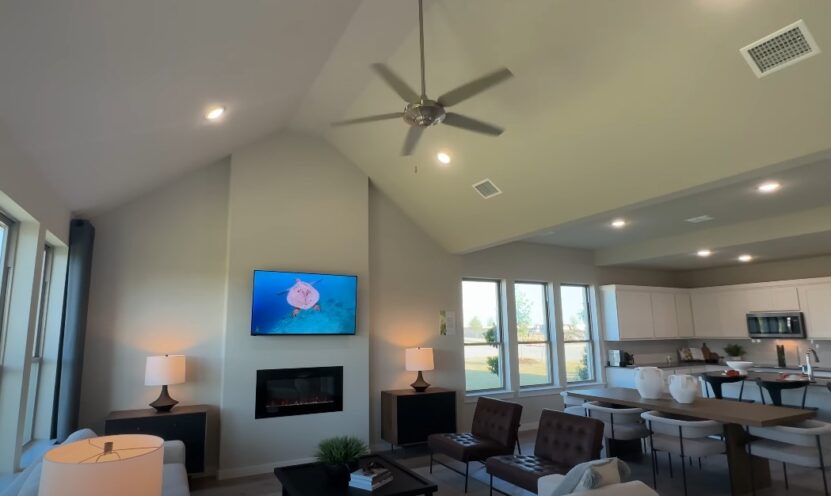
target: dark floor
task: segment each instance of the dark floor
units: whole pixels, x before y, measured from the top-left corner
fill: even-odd
[[[281,494],[280,486],[272,474],[222,481],[204,479],[191,481],[193,496],[277,496]],[[387,454],[415,471],[436,481],[439,487],[438,496],[463,496],[463,477],[437,464],[432,475],[428,472],[429,458],[426,446],[415,446],[393,450]],[[702,459],[701,470],[696,460],[686,466],[689,495],[725,496],[730,495],[726,460],[723,455]],[[795,496],[823,495],[821,474],[817,469],[811,470],[793,466],[788,467],[790,490],[785,489],[781,464],[771,463],[773,487],[756,492],[760,496],[788,495]],[[659,471],[657,492],[663,496],[680,496],[684,495],[679,461],[677,457],[673,460],[673,477],[670,479],[667,455],[659,456]],[[634,478],[643,481],[651,486],[652,480],[649,457],[644,455],[627,460]],[[484,496],[488,494],[487,476],[480,464],[471,464],[471,473],[473,478],[468,495],[473,496]],[[523,453],[532,453],[536,431],[522,432],[520,437]],[[531,494],[503,485],[499,487],[517,495]]]

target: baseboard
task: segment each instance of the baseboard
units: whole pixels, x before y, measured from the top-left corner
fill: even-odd
[[[521,431],[524,431],[537,430],[539,426],[539,421],[533,421],[535,422],[530,422],[520,423],[519,429],[517,430]]]
[[[317,459],[313,457],[309,457],[291,460],[287,460],[257,465],[224,469],[220,468],[217,473],[217,480],[231,479],[269,473],[272,473],[275,467],[294,465],[313,462]]]

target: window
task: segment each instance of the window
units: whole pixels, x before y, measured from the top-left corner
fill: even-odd
[[[499,281],[489,280],[462,280],[464,336],[465,378],[467,391],[479,391],[501,389],[505,386],[504,373],[504,352],[501,319],[501,285]]]
[[[13,240],[14,230],[15,225],[12,220],[0,213],[0,332],[5,328],[5,315],[8,304],[8,288],[11,276],[11,271]]]
[[[514,288],[518,355],[519,381],[520,387],[548,385],[552,384],[551,359],[551,347],[548,317],[548,309],[547,286],[543,283],[536,283],[516,282]]]
[[[40,276],[40,289],[36,319],[35,335],[33,345],[32,358],[28,388],[28,392],[23,441],[24,445],[34,439],[34,423],[37,406],[37,400],[40,381],[40,374],[46,330],[47,315],[53,262],[53,248],[45,244],[42,254],[42,264]]]
[[[560,289],[563,326],[563,336],[565,352],[565,362],[567,381],[568,383],[593,381],[595,379],[594,350],[592,339],[590,314],[589,309],[589,287],[581,285],[562,285]]]

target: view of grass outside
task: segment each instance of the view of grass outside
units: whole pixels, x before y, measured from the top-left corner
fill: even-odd
[[[551,384],[549,327],[547,313],[546,285],[542,283],[516,283],[514,287],[515,291],[515,305],[518,351],[519,381],[521,386],[535,386]]]
[[[588,286],[564,285],[560,289],[563,320],[563,333],[565,348],[565,361],[567,382],[579,382],[590,381],[594,379],[593,353],[593,345],[591,336],[588,306]]]
[[[462,284],[463,302],[466,390],[471,391],[502,388],[504,384],[502,356],[502,337],[500,325],[500,285],[499,281],[475,280],[464,280]]]

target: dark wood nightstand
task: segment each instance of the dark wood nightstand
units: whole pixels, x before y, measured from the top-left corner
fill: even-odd
[[[381,391],[382,438],[393,445],[401,445],[426,442],[428,434],[456,432],[457,428],[456,419],[456,393],[452,390],[435,387],[431,387],[425,392],[416,392],[412,389]]]
[[[174,407],[170,412],[157,413],[154,409],[148,409],[121,411],[113,411],[105,420],[105,435],[126,434],[145,434],[158,436],[166,440],[180,440],[186,445],[186,469],[189,474],[205,473],[206,469],[206,455],[208,444],[208,439],[216,439],[211,426],[216,424],[213,413],[213,408],[206,405],[186,405]]]

